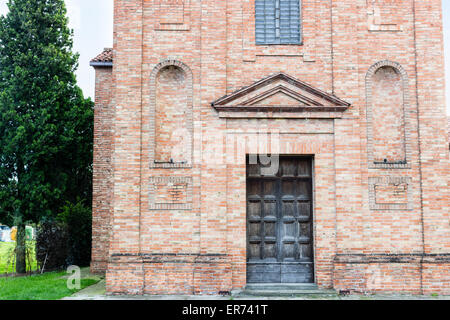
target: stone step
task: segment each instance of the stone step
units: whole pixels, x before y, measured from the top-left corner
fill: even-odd
[[[310,295],[337,296],[337,292],[333,290],[318,289],[317,285],[313,284],[248,284],[245,289],[240,295],[244,295],[266,297],[285,297],[306,296]]]
[[[253,290],[317,290],[318,288],[316,284],[310,283],[259,283],[257,284],[248,284],[246,285],[246,289]]]

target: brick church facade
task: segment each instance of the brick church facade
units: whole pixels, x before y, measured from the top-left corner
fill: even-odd
[[[108,294],[215,294],[243,289],[250,284],[310,284],[322,289],[348,290],[356,292],[405,292],[417,294],[450,294],[450,162],[445,97],[442,13],[441,0],[114,0],[114,46],[91,61],[96,73],[92,272],[105,273]]]

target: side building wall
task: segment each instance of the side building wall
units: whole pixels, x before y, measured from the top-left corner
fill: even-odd
[[[92,224],[92,251],[91,272],[97,274],[103,274],[106,272],[109,249],[109,240],[111,228],[112,206],[112,175],[113,129],[113,81],[112,66],[94,66],[96,74],[94,121],[93,185]]]

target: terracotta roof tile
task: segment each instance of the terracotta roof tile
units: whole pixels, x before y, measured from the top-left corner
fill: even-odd
[[[112,63],[113,61],[113,49],[111,48],[105,48],[102,53],[101,53],[95,57],[95,58],[90,61],[91,65],[95,65],[99,63]]]

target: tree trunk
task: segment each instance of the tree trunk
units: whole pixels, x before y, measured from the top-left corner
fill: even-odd
[[[16,246],[16,273],[18,274],[22,274],[26,273],[26,236],[25,225],[23,224],[19,224],[17,225]]]

